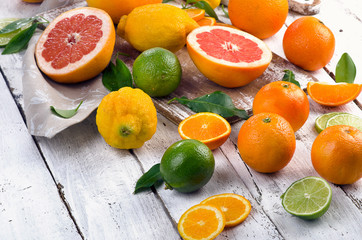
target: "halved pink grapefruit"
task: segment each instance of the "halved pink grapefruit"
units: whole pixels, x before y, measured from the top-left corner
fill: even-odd
[[[257,38],[247,33],[237,29],[221,26],[204,26],[195,29],[187,36],[187,47],[189,55],[201,73],[214,82],[222,86],[230,88],[244,86],[260,76],[266,69],[270,63],[272,58],[272,53],[264,42]]]
[[[115,28],[112,20],[108,14],[104,11],[96,8],[82,7],[84,8],[78,8],[65,12],[52,21],[45,30],[39,39],[36,46],[35,53],[38,66],[45,74],[55,81],[63,83],[74,83],[84,81],[94,77],[103,71],[110,61],[113,52],[115,41]]]

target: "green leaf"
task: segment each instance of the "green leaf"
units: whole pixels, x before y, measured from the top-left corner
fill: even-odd
[[[221,6],[222,10],[227,18],[229,18],[229,14],[227,10],[225,9],[223,3]]]
[[[219,20],[218,17],[211,6],[205,1],[199,1],[194,4],[196,8],[204,9],[207,15],[209,15],[211,17],[216,18],[214,19]]]
[[[102,81],[104,86],[110,91],[118,91],[120,88],[128,86],[129,87],[133,87],[132,80],[132,76],[128,68],[123,61],[118,58],[116,60],[116,65],[114,65],[111,61],[105,70],[103,72]]]
[[[157,164],[153,166],[149,170],[140,177],[136,184],[134,193],[136,194],[137,193],[141,190],[147,188],[149,188],[154,185],[157,181],[162,180],[162,176],[160,170],[160,164]]]
[[[77,107],[75,108],[77,109],[69,110],[65,110],[55,109],[52,105],[50,108],[53,114],[57,115],[59,117],[65,118],[67,119],[73,117],[77,112],[79,108],[83,102],[82,100]]]
[[[284,70],[285,73],[283,77],[282,81],[290,82],[295,84],[299,87],[301,87],[299,82],[296,79],[295,81],[295,76],[293,72],[290,70]]]
[[[214,92],[191,100],[185,97],[178,98],[174,98],[169,101],[169,103],[175,100],[184,105],[188,107],[193,111],[197,113],[202,112],[212,112],[220,115],[225,118],[235,116],[237,116],[245,120],[249,118],[249,117],[246,111],[241,109],[237,109],[234,105],[231,98],[226,94],[220,91],[216,91]]]
[[[167,3],[170,2],[175,0],[163,0],[162,3]]]
[[[25,18],[19,19],[5,26],[5,27],[0,30],[0,34],[3,34],[13,32],[27,25],[36,19],[35,17],[30,17],[32,18]]]
[[[16,53],[20,51],[27,46],[27,45],[34,33],[36,29],[37,25],[36,23],[33,23],[30,27],[20,32],[12,38],[6,46],[3,52],[2,53],[3,55],[8,54]]]
[[[341,57],[337,64],[335,74],[335,79],[337,83],[340,82],[342,82],[353,83],[355,79],[356,75],[356,67],[352,59],[349,55],[348,53],[344,53]]]

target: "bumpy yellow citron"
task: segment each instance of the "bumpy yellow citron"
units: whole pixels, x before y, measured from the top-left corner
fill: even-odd
[[[175,52],[182,48],[186,43],[186,37],[188,33],[199,26],[186,12],[179,8],[168,4],[148,4],[134,9],[129,15],[122,16],[117,28],[117,34],[126,40],[135,48],[141,52],[154,47],[161,47],[169,50]]]
[[[156,131],[157,123],[157,115],[156,110],[151,98],[141,90],[128,87],[124,87],[119,90],[110,93],[103,98],[98,108],[96,118],[96,122],[98,130],[108,144],[115,148],[126,149],[139,148],[148,140],[153,136]]]

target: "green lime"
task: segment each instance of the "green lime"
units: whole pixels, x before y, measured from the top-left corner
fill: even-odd
[[[346,125],[354,127],[362,131],[362,118],[359,117],[348,113],[342,113],[344,114],[339,114],[330,118],[327,122],[326,125],[326,127],[328,127],[336,125]]]
[[[18,29],[18,30],[8,33],[0,34],[0,47],[5,47],[11,39],[13,37],[23,29]],[[18,19],[16,18],[7,18],[3,19],[0,19],[0,29],[4,28],[7,25],[16,20]]]
[[[322,216],[328,209],[330,205],[332,197],[332,191],[328,183],[324,179],[317,177],[309,176],[311,177],[306,177],[294,182],[286,191],[281,197],[282,199],[282,204],[285,210],[291,214],[306,220],[310,220],[318,218]]]
[[[209,181],[213,174],[215,164],[213,155],[210,149],[203,143],[197,140],[189,139],[185,139],[177,142],[170,146],[165,152],[161,160],[160,169],[161,174],[168,187],[175,189],[180,192],[192,192],[197,190],[205,185]]]
[[[315,121],[315,127],[318,133],[319,133],[326,128],[327,121],[332,117],[336,115],[341,114],[342,113],[336,112],[332,112],[330,113],[324,114],[318,117]]]
[[[162,48],[156,47],[145,51],[137,57],[134,63],[133,68],[133,75],[136,86],[141,89],[152,97],[161,97],[166,96],[172,93],[177,88],[181,81],[182,71],[180,63],[176,55],[168,50]]]

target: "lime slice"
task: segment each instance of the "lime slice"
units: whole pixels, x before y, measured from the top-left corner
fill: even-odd
[[[291,214],[306,220],[310,220],[318,218],[322,216],[328,209],[330,205],[332,197],[332,191],[328,183],[323,179],[318,177],[314,177],[310,176],[301,179],[293,183],[292,184],[281,197],[282,199],[282,204],[285,210]]]
[[[326,127],[328,127],[336,125],[346,125],[354,127],[362,131],[362,118],[359,117],[348,113],[342,113],[344,114],[339,114],[330,118],[327,122]]]
[[[22,30],[20,29],[17,30],[10,33],[8,33],[0,34],[0,47],[2,47],[6,46],[11,39],[13,37]],[[0,29],[4,28],[7,25],[16,20],[18,19],[16,18],[6,18],[4,19],[0,19]]]
[[[336,112],[332,112],[330,113],[324,114],[318,117],[315,121],[315,128],[317,131],[319,133],[326,128],[327,121],[332,117],[342,113]]]

